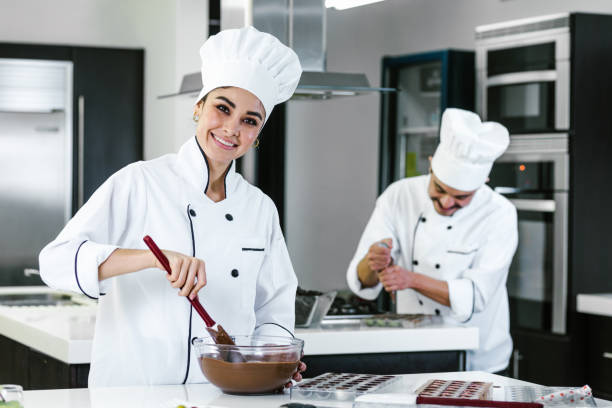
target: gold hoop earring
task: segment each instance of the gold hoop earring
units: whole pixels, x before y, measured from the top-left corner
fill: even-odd
[[[197,123],[199,121],[199,117],[201,117],[196,113],[194,113],[193,116],[193,121]]]
[[[260,143],[259,138],[256,138],[256,140],[253,146],[255,148],[257,148],[258,147]]]

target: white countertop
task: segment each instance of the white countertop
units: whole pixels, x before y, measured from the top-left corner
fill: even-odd
[[[24,306],[10,307],[0,305],[0,334],[61,361],[72,364],[89,363],[91,352],[91,340],[93,336],[97,304],[86,297],[66,292],[60,292],[44,286],[40,287],[33,287],[0,287],[0,294],[51,293],[65,293],[73,296],[73,300],[82,304],[78,306]]]
[[[478,329],[439,323],[435,323],[413,328],[388,328],[374,327],[316,328],[296,329],[296,336],[305,341],[305,355],[316,355],[430,351],[478,349]],[[24,306],[14,307],[0,306],[0,334],[66,363],[71,364],[89,363],[95,324],[96,303],[84,297],[76,297],[84,306]],[[0,287],[0,294],[11,293],[39,293],[58,292],[46,287]]]
[[[599,315],[612,317],[612,293],[604,293],[600,294],[577,294],[577,311],[583,313]]]
[[[24,393],[25,408],[104,408],[108,407],[119,408],[175,408],[178,404],[189,402],[186,406],[199,408],[208,407],[243,408],[275,408],[290,401],[288,391],[282,394],[251,396],[241,396],[224,394],[217,388],[210,384],[192,384],[184,386],[180,385],[141,387],[125,387],[28,391]],[[504,386],[509,385],[533,385],[525,382],[484,372],[454,372],[446,373],[411,374],[402,376],[402,380],[412,391],[429,379],[466,380],[492,382],[496,385]],[[345,403],[334,406],[345,407],[350,407],[352,403]],[[321,406],[329,406],[325,402],[320,401]]]
[[[479,344],[478,329],[474,327],[465,327],[452,325],[444,323],[435,323],[413,328],[382,328],[378,327],[358,328],[318,328],[296,329],[295,335],[305,341],[304,354],[311,355],[353,354],[363,353],[408,352],[458,350],[470,350],[477,349]]]

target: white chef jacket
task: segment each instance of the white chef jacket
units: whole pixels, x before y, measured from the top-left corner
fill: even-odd
[[[373,243],[389,237],[393,239],[392,257],[399,266],[448,283],[451,307],[447,307],[411,289],[402,290],[397,293],[397,312],[423,313],[427,314],[436,313],[444,316],[445,321],[479,327],[479,350],[467,352],[467,369],[495,372],[507,367],[512,348],[512,342],[509,332],[509,312],[506,282],[509,267],[518,243],[517,217],[515,208],[508,200],[485,185],[478,189],[469,205],[457,211],[451,216],[443,216],[437,213],[427,191],[430,175],[404,179],[390,185],[377,200],[375,208],[362,236],[347,272],[347,281],[352,291],[364,299],[376,299],[382,288],[381,282],[370,288],[362,288],[357,273],[357,266]]]
[[[89,386],[147,385],[205,381],[190,343],[194,337],[208,336],[203,320],[167,280],[165,271],[153,268],[98,281],[98,267],[117,248],[147,249],[142,237],[149,234],[160,247],[200,258],[205,262],[207,284],[199,293],[200,301],[209,314],[231,334],[257,334],[291,336],[294,326],[294,302],[297,282],[280,227],[277,211],[271,199],[236,173],[233,162],[225,178],[226,199],[216,203],[204,195],[208,185],[208,164],[196,139],[192,138],[182,146],[178,154],[169,154],[154,160],[130,164],[113,175],[100,187],[54,240],[43,249],[39,258],[42,279],[51,287],[81,293],[99,301],[91,359]]]

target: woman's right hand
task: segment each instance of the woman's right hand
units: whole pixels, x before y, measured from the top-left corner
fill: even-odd
[[[167,250],[162,250],[169,262],[172,273],[167,275],[168,280],[173,288],[180,288],[179,296],[189,296],[190,299],[194,299],[201,288],[206,285],[206,281],[205,264],[203,260],[193,257],[185,255],[181,253]],[[166,272],[162,264],[151,254],[154,260],[156,267]]]

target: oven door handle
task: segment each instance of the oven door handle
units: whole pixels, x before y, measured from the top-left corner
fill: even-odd
[[[569,198],[567,193],[555,193],[555,200],[557,211],[554,215],[554,232],[553,243],[554,247],[553,270],[553,276],[552,317],[552,333],[564,335],[567,331],[566,318],[567,314],[568,272],[568,207],[568,202]]]
[[[554,213],[556,209],[556,204],[555,200],[535,199],[509,199],[516,208],[517,210],[522,211],[545,212],[550,213]]]
[[[486,87],[509,85],[526,83],[549,82],[553,82],[557,80],[557,70],[544,70],[542,71],[536,71],[524,72],[505,74],[489,77],[486,80]]]

